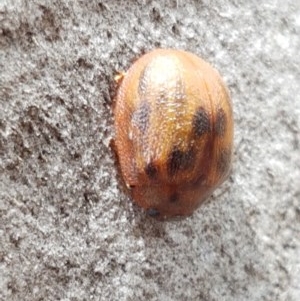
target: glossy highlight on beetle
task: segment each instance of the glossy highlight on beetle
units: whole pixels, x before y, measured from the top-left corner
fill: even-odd
[[[118,90],[114,109],[115,123],[115,145],[122,175],[130,194],[135,202],[147,211],[149,215],[161,218],[190,215],[228,176],[230,169],[232,157],[233,137],[233,118],[231,102],[227,89],[218,72],[207,63],[195,55],[186,51],[166,49],[157,49],[143,56],[135,62],[124,76]]]

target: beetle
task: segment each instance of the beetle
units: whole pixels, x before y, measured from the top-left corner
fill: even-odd
[[[167,218],[177,216],[188,216],[228,177],[231,167],[233,143],[233,114],[231,101],[228,90],[218,72],[209,64],[199,57],[187,51],[170,49],[156,49],[144,55],[135,62],[123,76],[116,95],[114,111],[115,147],[123,179],[134,202],[146,210],[149,215],[161,218]]]

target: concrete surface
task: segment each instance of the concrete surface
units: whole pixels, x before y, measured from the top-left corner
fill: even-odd
[[[0,300],[247,300],[300,300],[300,96],[300,54],[300,0],[257,1],[182,1],[128,1],[60,1],[0,0],[0,277]],[[169,47],[189,50],[206,59],[220,71],[228,85],[232,95],[235,117],[235,158],[231,178],[191,217],[179,222],[155,222],[134,206],[122,192],[109,142],[113,135],[112,96],[115,90],[112,79],[118,70],[124,70],[141,54],[156,47]]]

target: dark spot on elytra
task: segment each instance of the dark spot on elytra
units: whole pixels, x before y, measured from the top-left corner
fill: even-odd
[[[231,151],[227,149],[224,149],[220,152],[217,163],[217,167],[219,171],[221,174],[225,174],[228,170],[230,168],[231,158]]]
[[[156,178],[158,172],[157,167],[153,164],[155,163],[151,162],[145,167],[145,172],[149,178],[153,179]]]
[[[216,131],[217,135],[222,136],[224,135],[226,128],[227,118],[226,120],[226,115],[223,109],[221,108],[219,108],[217,112],[216,119]]]
[[[172,150],[172,151],[169,155],[167,165],[168,173],[170,176],[174,176],[178,171],[185,170],[193,166],[193,165],[195,158],[195,153],[193,149],[187,150],[189,151],[184,152],[176,148]]]
[[[197,137],[199,137],[206,133],[210,132],[210,120],[209,115],[204,108],[200,107],[196,112],[193,118],[192,124],[194,132]]]
[[[143,102],[138,108],[134,113],[133,111],[132,120],[132,124],[138,128],[142,133],[145,133],[149,125],[150,109],[150,107],[148,103],[147,102]]]
[[[170,203],[175,203],[179,201],[179,195],[177,193],[173,193],[170,197],[169,199]]]
[[[154,217],[156,217],[160,215],[160,212],[156,209],[152,208],[149,208],[146,212],[149,216]]]

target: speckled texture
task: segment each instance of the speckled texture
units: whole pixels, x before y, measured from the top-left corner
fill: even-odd
[[[300,90],[300,2],[295,0],[263,1],[175,1],[57,1],[1,0],[0,5],[0,300],[206,300],[260,300],[298,301],[300,297]],[[122,191],[109,142],[113,136],[112,97],[115,91],[113,79],[118,70],[126,70],[135,58],[155,47],[169,47],[185,49],[200,55],[218,69],[227,83],[232,95],[236,123],[234,164],[231,178],[191,217],[182,221],[162,223],[153,221],[131,203]]]

